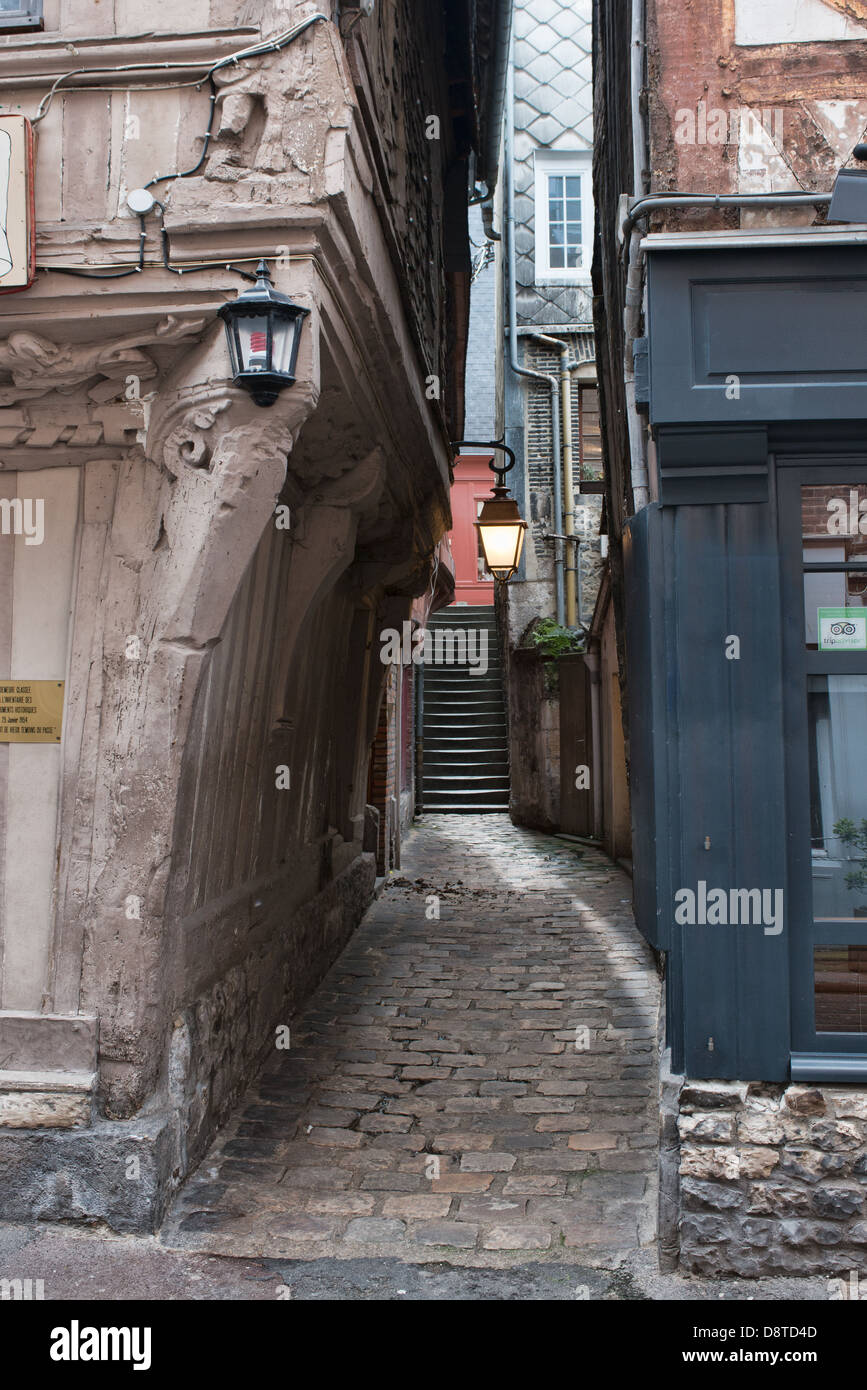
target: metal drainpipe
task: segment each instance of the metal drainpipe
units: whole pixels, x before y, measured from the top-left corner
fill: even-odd
[[[603,835],[601,738],[600,717],[600,693],[601,689],[600,656],[598,652],[587,652],[583,658],[590,674],[591,691],[592,756],[593,760],[592,775],[594,837],[601,840]]]
[[[634,511],[639,511],[649,503],[649,484],[647,464],[647,441],[642,419],[636,407],[634,344],[639,335],[643,300],[643,278],[641,257],[639,251],[640,237],[634,233],[630,238],[628,267],[624,311],[624,384],[631,464],[631,483]],[[646,132],[641,103],[644,85],[645,21],[645,0],[633,0],[632,10],[630,76],[633,161],[633,196],[637,199],[644,194],[645,172]]]
[[[583,604],[581,573],[581,556],[584,539],[575,534],[574,454],[571,376],[583,364],[571,359],[568,342],[551,336],[536,334],[531,336],[538,341],[558,346],[561,357],[560,379],[563,420],[563,489],[566,505],[564,538],[567,545],[566,558],[566,625],[573,628],[583,626],[582,618]]]
[[[643,273],[639,234],[635,231],[630,240],[629,257],[624,312],[624,381],[631,464],[631,483],[634,511],[641,511],[649,503],[649,482],[647,464],[647,441],[642,418],[636,407],[634,344],[640,333],[640,325],[643,302]]]
[[[574,487],[571,394],[571,365],[569,344],[562,339],[539,333],[527,334],[533,341],[556,348],[560,355],[560,372],[558,393],[562,410],[562,483],[556,459],[554,472],[555,502],[555,531],[561,531],[557,504],[561,496],[565,505],[563,517],[566,542],[565,565],[565,625],[574,628],[580,620],[576,586],[578,560],[569,538],[574,535]],[[552,396],[552,409],[556,416],[558,407]]]
[[[509,74],[511,70],[512,0],[500,0],[496,21],[496,33],[493,55],[493,77],[489,126],[483,158],[484,162],[483,175],[486,187],[486,194],[482,201],[482,215],[485,234],[489,240],[498,241],[502,238],[493,228],[493,202],[498,179],[500,143]]]
[[[685,207],[716,209],[727,207],[756,207],[775,208],[809,206],[820,207],[829,206],[833,195],[829,193],[728,194],[711,194],[701,195],[678,192],[667,194],[654,194],[639,198],[633,201],[620,226],[620,234],[624,240],[630,236],[638,221],[653,212]]]
[[[583,606],[583,592],[581,572],[581,559],[582,549],[586,541],[583,537],[577,540],[575,544],[575,571],[577,618],[577,623],[579,627],[584,625],[582,620]],[[568,407],[569,427],[571,433],[572,426],[572,413],[571,382],[572,374],[582,365],[579,361],[571,360],[566,363],[566,370],[568,374],[569,382],[564,399]],[[579,487],[580,489],[581,467],[582,461],[579,453]],[[574,492],[573,494],[573,509],[574,507]]]
[[[424,725],[424,664],[414,665],[416,686],[415,713],[415,814],[420,814],[423,809],[424,747],[423,735]]]
[[[567,537],[574,535],[575,508],[573,466],[573,442],[571,396],[570,352],[567,344],[562,342],[560,371],[563,418],[563,486],[566,505],[565,516],[565,533]],[[575,545],[566,542],[566,625],[572,629],[580,622],[580,595],[578,589],[580,582],[580,541]]]
[[[524,379],[544,381],[548,384],[551,395],[552,445],[554,476],[554,516],[556,533],[562,532],[562,499],[560,465],[560,446],[559,385],[557,377],[524,368],[518,360],[517,312],[516,303],[516,267],[513,158],[514,138],[514,62],[510,53],[507,87],[504,170],[506,185],[507,261],[507,291],[509,334],[509,366],[514,374]],[[560,541],[555,541],[555,584],[557,623],[563,627],[565,619],[564,565]]]
[[[571,493],[566,482],[567,460],[565,434],[565,410],[563,417],[563,428],[561,433],[562,366],[559,380],[553,374],[547,377],[551,391],[553,475],[554,531],[556,536],[571,536],[573,529],[573,506],[570,502]],[[571,600],[570,595],[570,567],[571,553],[568,541],[555,540],[555,580],[557,591],[557,621],[559,625],[574,626],[574,610],[575,604],[574,577],[571,582]],[[556,349],[561,355],[568,350],[560,339],[541,333],[531,333],[526,335],[531,341]],[[568,469],[571,478],[571,418]],[[561,545],[565,545],[564,552],[560,550]]]
[[[641,236],[636,227],[637,221],[652,211],[686,205],[715,207],[732,206],[761,206],[770,207],[828,205],[832,195],[792,193],[773,195],[696,195],[678,194],[645,196],[645,178],[646,129],[641,104],[644,86],[644,69],[646,8],[644,0],[633,0],[632,8],[630,77],[633,157],[633,203],[620,228],[628,256],[628,264],[624,318],[624,380],[631,461],[631,483],[635,511],[642,509],[649,502],[649,484],[647,464],[647,436],[641,417],[635,406],[634,344],[639,334],[644,295],[644,281],[640,246]]]
[[[627,410],[627,422],[632,463],[631,476],[634,510],[641,510],[649,502],[649,485],[646,456],[646,434],[642,419],[635,407],[634,342],[638,336],[644,295],[644,280],[641,244],[642,236],[637,227],[638,221],[653,212],[681,207],[759,207],[776,208],[796,206],[826,206],[830,204],[831,194],[809,193],[702,195],[675,193],[636,197],[619,227],[627,253],[627,277],[624,316],[624,380]]]

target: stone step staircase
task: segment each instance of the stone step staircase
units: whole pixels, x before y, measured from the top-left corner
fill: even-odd
[[[493,606],[453,606],[434,615],[427,624],[436,650],[437,631],[458,634],[451,654],[467,656],[465,661],[432,662],[424,667],[424,691],[422,807],[424,811],[446,813],[507,812],[510,786],[506,714],[498,636]],[[477,666],[486,641],[487,669],[484,674],[473,674],[473,665]],[[450,654],[446,643],[442,655]]]

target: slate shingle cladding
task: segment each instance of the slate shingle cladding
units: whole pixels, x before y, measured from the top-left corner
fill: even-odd
[[[497,280],[495,263],[492,258],[475,277],[472,284],[465,394],[465,419],[464,438],[480,440],[494,439],[496,435],[496,362],[492,348],[495,333]],[[471,245],[474,262],[484,250],[485,240],[481,211],[478,207],[471,207],[469,221]]]
[[[592,0],[515,0],[514,22],[515,100],[515,240],[517,255],[517,305],[519,325],[552,326],[563,324],[592,324],[592,304],[589,286],[534,284],[534,151],[538,148],[573,151],[592,149]]]

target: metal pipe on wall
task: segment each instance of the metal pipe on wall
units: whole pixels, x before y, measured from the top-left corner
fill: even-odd
[[[500,0],[496,17],[496,29],[493,50],[493,75],[490,117],[485,145],[482,155],[486,194],[482,201],[482,215],[485,234],[489,240],[498,241],[500,237],[493,227],[493,203],[498,177],[500,144],[509,72],[511,68],[512,0]]]
[[[680,207],[718,209],[728,207],[748,208],[825,207],[829,206],[833,195],[829,193],[786,192],[771,194],[692,194],[681,192],[640,197],[632,202],[620,225],[620,236],[624,239],[630,236],[638,221],[655,211],[672,210]]]
[[[424,748],[423,736],[424,722],[424,664],[414,666],[415,692],[415,727],[414,731],[415,745],[415,776],[414,803],[416,815],[422,812],[423,806]]]
[[[564,481],[565,454],[561,429],[560,411],[562,388],[562,369],[560,380],[553,374],[547,376],[551,393],[553,489],[555,546],[555,583],[557,590],[557,622],[561,625],[569,625],[569,566],[570,554],[568,544],[562,553],[560,548],[564,542],[559,538],[564,531],[564,516],[572,516],[569,501],[570,494]],[[560,339],[541,333],[532,332],[526,335],[530,340],[555,349],[562,354],[565,346]],[[570,527],[566,525],[565,536],[570,535]]]
[[[566,538],[575,535],[575,500],[574,485],[570,353],[568,345],[561,342],[561,363],[560,370],[563,422],[563,485],[566,508],[564,514]],[[579,573],[580,563],[580,540],[576,545],[566,541],[566,625],[573,629],[580,621]]]
[[[631,481],[634,510],[640,510],[649,503],[649,483],[647,461],[647,440],[642,418],[636,408],[634,344],[639,335],[644,290],[642,262],[639,250],[640,237],[635,232],[630,238],[624,317],[624,382],[631,463]],[[632,0],[631,29],[631,59],[630,72],[633,161],[633,198],[640,198],[644,192],[645,172],[646,132],[642,106],[644,82],[645,29],[646,15],[645,0]]]
[[[592,760],[591,783],[592,788],[594,837],[601,840],[604,832],[603,819],[601,732],[600,718],[601,712],[600,692],[601,688],[600,657],[597,652],[587,652],[583,658],[590,675],[591,695]]]
[[[506,280],[508,316],[509,365],[513,373],[520,378],[547,382],[551,396],[552,448],[555,485],[554,494],[555,529],[559,533],[562,527],[562,496],[560,474],[560,443],[559,383],[557,377],[523,368],[518,359],[514,190],[514,55],[510,53],[507,87],[504,170],[506,187],[507,262]],[[555,586],[557,623],[562,626],[565,620],[564,565],[560,541],[555,541]]]
[[[576,586],[577,626],[583,626],[583,591],[581,569],[581,555],[584,544],[589,543],[585,536],[576,541]],[[572,408],[571,395],[571,377],[582,365],[580,361],[571,360],[568,364],[568,370],[570,377],[569,405],[570,417]],[[581,442],[580,426],[581,414],[579,405],[579,443],[578,468],[579,490],[581,482],[583,459],[581,449]]]

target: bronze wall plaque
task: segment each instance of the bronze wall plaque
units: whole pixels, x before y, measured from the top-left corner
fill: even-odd
[[[56,743],[61,741],[64,682],[45,680],[0,681],[0,742],[33,743]]]

